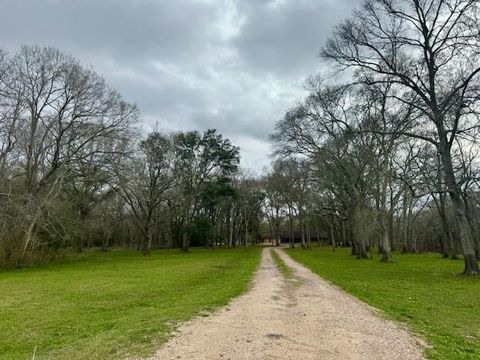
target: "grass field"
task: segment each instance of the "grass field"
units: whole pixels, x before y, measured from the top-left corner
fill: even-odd
[[[277,253],[277,252],[272,250],[271,253],[272,258],[275,264],[279,270],[284,276],[287,279],[291,279],[293,276],[293,272],[291,268],[287,266]]]
[[[80,260],[53,264],[40,267],[0,272],[0,360],[32,359],[34,351],[37,360],[52,359],[120,359],[128,355],[146,355],[166,340],[176,321],[188,319],[201,312],[224,304],[245,290],[259,261],[260,248],[245,248],[233,250],[193,250],[187,254],[176,251],[155,251],[147,258],[134,251],[86,252]]]
[[[408,255],[394,254],[394,263],[385,264],[376,259],[362,261],[350,256],[348,249],[338,249],[334,254],[330,248],[317,248],[313,250],[289,249],[288,254],[311,269],[311,270],[369,304],[383,311],[387,317],[405,323],[417,334],[427,340],[431,346],[426,355],[431,359],[446,359],[450,360],[471,359],[480,359],[480,278],[468,278],[458,274],[463,270],[463,261],[443,259],[437,254]]]

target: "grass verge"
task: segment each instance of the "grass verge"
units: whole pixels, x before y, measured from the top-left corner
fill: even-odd
[[[348,249],[338,249],[334,254],[330,248],[319,248],[311,251],[296,249],[287,250],[288,254],[311,270],[367,303],[383,311],[387,317],[405,323],[415,332],[427,340],[431,347],[427,351],[427,356],[431,359],[480,359],[480,279],[459,275],[463,268],[463,262],[443,259],[437,254],[406,255],[394,254],[394,263],[385,264],[376,259],[362,261],[350,256]]]
[[[52,264],[39,267],[0,272],[0,359],[31,359],[35,350],[37,360],[54,359],[120,359],[132,355],[146,355],[166,341],[176,322],[186,320],[205,310],[209,310],[225,304],[245,290],[259,261],[261,249],[255,248],[205,250],[194,249],[187,254],[172,250],[155,251],[147,258],[134,251],[86,252],[81,261]]]
[[[279,270],[284,276],[285,278],[289,280],[293,278],[293,273],[291,269],[284,262],[275,250],[271,250],[271,255],[274,261],[274,262]]]

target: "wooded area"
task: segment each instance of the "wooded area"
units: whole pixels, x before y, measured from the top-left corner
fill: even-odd
[[[0,94],[1,100],[0,151],[0,266],[38,261],[60,249],[71,248],[80,251],[86,247],[135,246],[147,255],[153,247],[180,247],[186,251],[190,245],[211,246],[218,244],[233,246],[256,238],[261,198],[253,183],[238,177],[239,149],[214,130],[182,132],[167,134],[154,130],[144,136],[139,128],[140,114],[136,106],[128,103],[99,76],[73,58],[54,49],[38,47],[25,47],[12,56],[2,51],[0,61]]]
[[[465,260],[465,274],[477,274],[480,243],[479,231],[478,158],[480,45],[479,2],[474,0],[416,1],[367,0],[351,18],[338,25],[327,43],[321,50],[321,56],[327,64],[335,68],[337,76],[312,77],[309,82],[309,96],[301,103],[291,109],[277,126],[273,138],[279,156],[293,158],[276,164],[272,176],[291,179],[286,188],[295,190],[296,198],[290,198],[288,209],[294,208],[303,223],[313,214],[318,215],[329,231],[331,243],[353,246],[353,254],[368,259],[373,248],[378,249],[386,263],[391,260],[392,247],[408,252],[440,250],[445,258],[462,254]],[[347,72],[353,81],[344,82],[340,79]]]
[[[272,135],[275,151],[271,169],[261,176],[250,176],[239,170],[239,148],[215,130],[178,132],[170,134],[155,129],[146,134],[140,129],[141,115],[136,106],[125,101],[119,93],[109,87],[101,77],[75,59],[52,48],[23,47],[15,54],[0,52],[0,267],[39,261],[62,248],[80,251],[87,247],[136,247],[146,255],[154,248],[175,247],[186,251],[191,246],[232,246],[252,244],[262,239],[289,239],[292,247],[297,233],[303,247],[309,248],[313,239],[336,246],[349,246],[358,258],[369,258],[374,250],[381,253],[383,262],[391,262],[394,248],[404,252],[439,251],[446,259],[463,255],[466,275],[479,274],[480,242],[480,213],[478,145],[480,90],[480,6],[476,0],[367,0],[350,18],[338,25],[320,55],[331,72],[310,77],[307,97],[285,114]]]

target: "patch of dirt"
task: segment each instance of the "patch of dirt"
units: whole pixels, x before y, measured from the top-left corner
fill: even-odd
[[[424,359],[423,350],[418,340],[399,326],[378,316],[372,308],[333,286],[293,260],[281,250],[268,248],[262,252],[262,262],[255,276],[252,287],[248,292],[232,301],[227,308],[223,308],[207,317],[200,317],[185,323],[178,328],[178,334],[170,339],[150,360],[183,359],[207,360],[222,359],[239,360],[252,359],[322,359],[409,360],[417,360]],[[277,251],[286,264],[293,270],[293,275],[300,283],[295,285],[285,279],[277,269],[271,257],[271,251]]]

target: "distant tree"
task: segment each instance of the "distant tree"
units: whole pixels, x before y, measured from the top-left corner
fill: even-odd
[[[201,204],[199,210],[204,212],[203,218],[209,222],[211,232],[202,245],[206,246],[209,245],[213,247],[216,242],[221,242],[233,239],[233,233],[227,233],[226,229],[234,220],[232,219],[234,206],[238,201],[239,193],[232,182],[232,178],[220,177],[204,184],[201,190],[200,199]],[[229,246],[233,246],[232,240],[228,242]]]
[[[175,163],[174,170],[175,178],[178,189],[178,195],[182,205],[183,232],[182,239],[182,251],[188,251],[189,247],[189,240],[187,232],[185,231],[186,227],[195,217],[199,209],[201,191],[204,184],[215,179],[232,177],[237,171],[239,162],[239,149],[231,144],[230,140],[224,138],[214,130],[210,129],[201,134],[195,131],[183,133],[178,133],[174,135],[174,147]]]
[[[259,181],[253,177],[245,176],[238,181],[237,190],[239,195],[237,203],[243,220],[243,244],[246,246],[250,241],[253,245],[257,239],[254,238],[250,239],[252,233],[257,235],[260,219],[263,215],[262,208],[262,204],[265,195],[263,192]]]
[[[144,255],[148,255],[151,251],[153,238],[153,231],[161,206],[166,203],[167,197],[167,192],[174,186],[173,166],[174,162],[173,155],[173,145],[169,137],[159,132],[154,131],[147,136],[147,138],[141,141],[137,153],[132,156],[131,161],[127,163],[128,169],[122,169],[119,193],[124,199],[131,211],[135,224],[140,230],[143,238],[142,245],[142,251]]]
[[[264,213],[266,214],[271,230],[271,234],[274,238],[276,247],[281,245],[281,236],[282,224],[286,214],[285,210],[284,197],[282,193],[284,188],[282,185],[284,184],[284,179],[278,171],[273,170],[266,174],[263,180],[263,186],[265,195],[263,205],[264,203]]]

